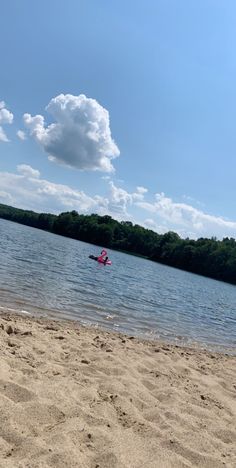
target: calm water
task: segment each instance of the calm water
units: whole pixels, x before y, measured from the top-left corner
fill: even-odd
[[[197,343],[220,349],[236,349],[236,287],[175,269],[142,259],[113,251],[109,252],[113,265],[105,267],[87,258],[90,253],[96,255],[101,251],[98,247],[6,221],[0,219],[0,252],[1,256],[0,269],[0,307],[53,317],[78,319],[86,324],[96,324],[106,328],[151,338],[159,337],[179,343]]]

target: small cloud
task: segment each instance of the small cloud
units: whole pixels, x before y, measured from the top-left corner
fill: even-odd
[[[88,98],[82,94],[77,96],[60,94],[50,101],[46,109],[54,118],[54,122],[47,126],[42,115],[31,116],[29,113],[24,114],[24,122],[30,133],[35,139],[47,154],[50,161],[65,165],[76,169],[109,172],[113,172],[114,168],[111,161],[120,155],[120,151],[111,136],[110,124],[108,111],[104,108],[94,99]]]
[[[13,120],[13,115],[5,106],[5,105],[4,101],[1,101],[0,104],[0,124],[12,124]]]
[[[26,136],[25,132],[21,130],[18,130],[17,133],[18,138],[23,141],[26,140],[27,137]]]
[[[140,186],[137,186],[136,189],[137,193],[144,194],[148,192],[148,189],[144,187]]]
[[[4,130],[3,129],[2,125],[11,124],[12,124],[14,116],[13,115],[5,106],[5,102],[4,101],[0,101],[0,141],[5,142],[9,142],[9,140]]]
[[[6,134],[1,126],[0,127],[0,141],[5,142],[9,142],[9,139],[8,139]]]
[[[127,216],[128,215],[127,210],[128,206],[133,203],[132,202],[132,195],[122,188],[116,186],[113,181],[109,181],[109,198],[108,196],[109,202],[109,211],[118,214]]]
[[[26,177],[30,177],[37,178],[40,176],[40,172],[38,170],[34,169],[29,165],[23,164],[19,165],[17,167],[17,172]]]
[[[144,225],[147,226],[148,228],[152,228],[155,229],[156,227],[156,222],[151,218],[147,218],[146,220],[145,218]]]
[[[136,188],[136,192],[134,193],[133,194],[133,200],[136,201],[142,201],[144,198],[144,196],[148,191],[149,190],[141,186],[137,186]]]
[[[197,206],[205,207],[205,204],[190,196],[184,194],[182,197],[185,201],[192,203],[199,205]]]
[[[131,214],[128,212],[128,208],[133,206],[136,202],[142,202],[144,197],[144,193],[148,190],[143,187],[137,187],[135,192],[129,192],[122,188],[117,186],[111,179],[109,182],[109,187],[110,191],[108,199],[109,201],[109,212],[119,214],[131,218]]]

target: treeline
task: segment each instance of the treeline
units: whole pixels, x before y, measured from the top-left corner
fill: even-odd
[[[171,232],[161,235],[130,222],[119,222],[108,216],[100,216],[96,214],[86,215],[79,214],[75,211],[67,212],[56,215],[44,213],[37,213],[0,204],[0,217],[9,220],[68,237],[94,244],[143,256],[151,260],[216,279],[236,284],[236,241],[232,238],[225,238],[221,241],[215,239],[201,238],[197,240],[181,239],[178,234]]]

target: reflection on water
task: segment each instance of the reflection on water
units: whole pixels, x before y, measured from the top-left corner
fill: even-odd
[[[95,246],[69,239],[0,219],[0,252],[1,256],[0,269],[0,299],[1,307],[37,314],[61,318],[77,319],[87,324],[95,324],[111,329],[152,338],[159,337],[177,342],[194,343],[220,348],[236,348],[236,287],[230,285],[185,272],[122,253],[111,251],[112,266],[104,266],[88,258],[89,254],[97,254],[100,250]]]

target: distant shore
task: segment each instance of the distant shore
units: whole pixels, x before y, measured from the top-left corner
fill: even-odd
[[[0,203],[0,219],[10,221],[59,235],[88,243],[94,245],[143,258],[185,271],[235,285],[236,281],[235,257],[236,253],[236,239],[226,237],[221,241],[214,238],[205,238],[201,237],[197,240],[187,238],[183,239],[176,233],[172,231],[161,234],[128,221],[118,221],[107,215],[101,216],[97,214],[83,215],[74,210],[57,215],[48,213],[41,213],[14,207]]]
[[[236,467],[236,407],[235,403],[236,385],[236,357],[155,342],[147,342],[133,337],[81,326],[78,322],[59,321],[1,313],[0,318],[0,419],[0,466],[7,468],[20,467],[24,468],[59,467],[113,468],[206,467]]]

